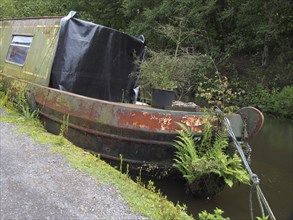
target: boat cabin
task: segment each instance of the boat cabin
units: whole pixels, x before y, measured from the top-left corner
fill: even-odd
[[[135,102],[137,95],[137,83],[129,78],[129,74],[136,71],[137,67],[133,62],[137,59],[143,59],[145,51],[145,45],[143,35],[137,38],[107,27],[78,19],[75,12],[70,12],[68,16],[64,17],[48,17],[2,20],[0,21],[1,37],[0,43],[1,49],[0,72],[8,73],[11,75],[40,85],[62,90],[85,96],[109,101],[120,102]]]

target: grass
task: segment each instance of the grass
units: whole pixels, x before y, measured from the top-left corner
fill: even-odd
[[[123,174],[92,154],[80,148],[75,146],[61,135],[54,135],[46,132],[41,123],[36,119],[27,119],[22,115],[18,114],[14,109],[6,109],[8,116],[0,116],[0,121],[17,124],[19,126],[18,131],[26,133],[30,135],[37,142],[52,145],[51,150],[52,152],[65,155],[66,159],[73,168],[81,170],[96,179],[97,183],[101,184],[106,183],[110,183],[119,189],[123,198],[130,206],[133,210],[144,216],[154,219],[194,219],[186,213],[186,206],[175,205],[159,192],[155,188],[151,181],[148,186],[145,186],[140,183],[136,183],[129,178],[127,174]],[[3,107],[2,103],[0,107]]]

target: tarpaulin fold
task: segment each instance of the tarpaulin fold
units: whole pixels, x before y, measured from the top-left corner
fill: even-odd
[[[135,92],[137,89],[137,82],[130,77],[129,74],[137,71],[137,66],[134,61],[137,59],[143,59],[145,51],[145,45],[143,36],[137,38],[110,28],[100,25],[78,19],[75,12],[70,12],[69,15],[61,19],[59,38],[52,68],[51,86],[54,88],[86,96],[105,100],[119,102],[123,101],[128,102],[135,102],[136,97]]]

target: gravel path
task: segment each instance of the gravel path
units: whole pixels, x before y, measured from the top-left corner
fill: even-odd
[[[123,200],[120,195],[118,190],[109,184],[98,185],[95,180],[88,175],[81,172],[70,167],[63,156],[49,151],[50,146],[37,143],[31,138],[28,135],[15,131],[16,125],[0,122],[1,131],[0,136],[0,159],[1,163],[0,172],[0,194],[1,198],[0,203],[1,208],[0,219],[61,219],[147,219],[130,210],[129,206]],[[0,110],[0,116],[3,116],[3,110]]]

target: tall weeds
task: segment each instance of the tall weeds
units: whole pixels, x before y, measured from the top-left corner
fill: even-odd
[[[5,90],[3,86],[2,82],[0,82],[0,107],[4,106],[9,108],[10,109],[14,109],[18,111],[22,116],[24,118],[28,120],[30,120],[38,118],[39,114],[39,110],[36,108],[34,109],[29,103],[25,94],[24,90],[20,90],[15,96],[13,96],[10,90]]]
[[[39,110],[38,109],[34,110],[32,109],[27,100],[23,94],[19,94],[21,95],[16,96],[13,100],[15,104],[16,109],[20,112],[19,113],[23,115],[23,117],[30,120],[30,119],[34,119],[38,118],[39,114]]]

